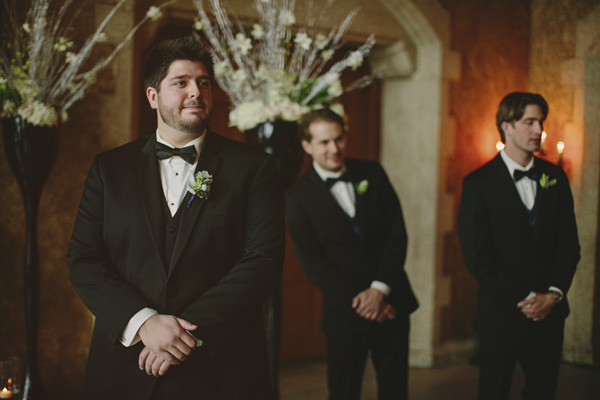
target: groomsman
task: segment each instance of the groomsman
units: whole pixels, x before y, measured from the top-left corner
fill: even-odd
[[[213,63],[209,52],[192,37],[161,42],[149,54],[144,72],[147,98],[151,107],[157,111],[158,131],[95,157],[87,179],[67,255],[71,282],[82,300],[96,318],[83,386],[85,397],[92,399],[153,400],[195,399],[228,400],[274,399],[267,362],[262,303],[278,283],[282,265],[285,230],[280,196],[275,187],[275,168],[270,156],[246,145],[220,136],[208,127],[212,110]]]
[[[322,291],[323,307],[320,324],[327,342],[328,384],[330,400],[359,400],[366,359],[370,351],[377,376],[379,399],[407,399],[409,315],[418,307],[404,269],[407,246],[407,236],[399,200],[380,163],[345,158],[345,124],[341,117],[328,109],[308,113],[301,119],[300,130],[303,148],[314,160],[311,169],[286,192],[285,201],[288,224],[297,257],[308,279]]]
[[[496,123],[505,147],[494,159],[464,178],[458,221],[459,236],[465,265],[479,283],[478,306],[478,324],[480,332],[480,359],[479,400],[508,399],[515,365],[519,362],[525,374],[525,385],[522,392],[523,399],[552,400],[555,394],[563,341],[565,319],[569,313],[567,296],[580,255],[573,200],[567,177],[561,168],[534,156],[534,152],[539,151],[544,122],[548,114],[548,105],[540,94],[514,92],[507,95],[500,104],[497,112]]]

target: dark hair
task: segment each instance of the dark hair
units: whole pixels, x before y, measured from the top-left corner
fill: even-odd
[[[539,105],[544,116],[541,122],[546,119],[549,109],[546,101],[540,94],[521,92],[513,92],[504,97],[499,106],[496,117],[496,124],[500,134],[502,143],[505,143],[505,134],[501,126],[502,122],[508,122],[512,124],[516,121],[520,120],[523,116],[526,106],[532,104]]]
[[[202,44],[198,38],[190,36],[174,39],[161,41],[154,46],[148,55],[145,62],[143,76],[143,80],[145,88],[152,87],[158,91],[160,86],[161,81],[165,78],[171,65],[174,61],[181,60],[197,61],[202,63],[205,67],[212,81],[214,72],[212,55],[205,45]]]
[[[299,128],[298,133],[301,139],[309,142],[313,139],[309,129],[311,124],[318,121],[329,122],[333,122],[339,124],[344,132],[346,132],[346,125],[343,117],[336,113],[330,109],[325,108],[313,111],[312,111],[303,115],[299,123]]]

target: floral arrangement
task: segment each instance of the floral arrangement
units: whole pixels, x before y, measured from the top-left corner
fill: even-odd
[[[95,45],[106,40],[105,27],[118,10],[127,0],[119,0],[100,24],[96,30],[80,47],[75,44],[76,33],[72,26],[84,3],[80,2],[72,13],[69,8],[75,0],[64,0],[61,7],[51,7],[52,0],[32,0],[24,21],[18,22],[16,0],[3,0],[0,11],[2,26],[0,50],[0,118],[20,117],[32,125],[45,126],[57,125],[59,121],[66,121],[69,108],[84,97],[87,89],[94,83],[97,73],[108,65],[122,48],[128,43],[139,28],[149,19],[156,20],[162,16],[161,9],[174,1],[151,7],[144,17],[114,49],[106,58],[93,65],[89,65],[89,57]]]
[[[333,100],[344,92],[340,79],[341,72],[347,68],[357,69],[375,44],[374,35],[370,36],[362,46],[328,68],[328,62],[342,45],[341,39],[359,10],[352,11],[339,27],[334,27],[327,35],[316,31],[313,21],[293,32],[296,21],[294,13],[295,0],[255,0],[254,5],[259,14],[259,23],[255,23],[249,34],[237,18],[234,26],[220,4],[220,0],[209,0],[214,18],[209,18],[202,0],[194,0],[200,16],[195,21],[195,29],[203,31],[211,47],[215,63],[215,78],[218,84],[230,97],[233,107],[229,115],[230,124],[243,131],[251,129],[264,122],[279,119],[295,121],[308,111],[328,106],[343,115],[341,104],[333,104]],[[365,86],[371,82],[371,77],[364,77],[345,89],[350,90]],[[333,0],[329,0],[321,15],[332,15],[328,10],[333,6]]]

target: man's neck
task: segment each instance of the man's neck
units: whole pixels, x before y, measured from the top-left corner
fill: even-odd
[[[524,167],[526,167],[534,156],[533,152],[528,152],[516,149],[513,149],[507,146],[504,150],[507,156],[514,161]]]
[[[200,133],[190,133],[178,131],[171,128],[167,126],[167,127],[158,127],[158,133],[161,138],[171,145],[176,148],[180,148],[184,146],[193,140],[203,135],[207,131],[205,130]]]

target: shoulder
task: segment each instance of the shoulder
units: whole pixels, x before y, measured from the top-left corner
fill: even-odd
[[[494,178],[506,168],[504,163],[499,154],[497,156],[492,159],[482,166],[473,171],[465,176],[463,180],[463,184],[468,183],[483,182],[490,179]]]

